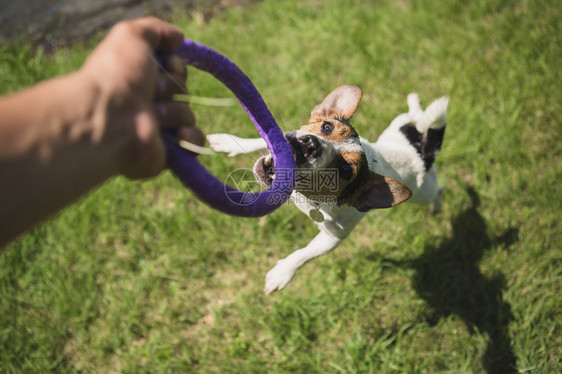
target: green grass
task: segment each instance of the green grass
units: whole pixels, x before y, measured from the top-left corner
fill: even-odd
[[[441,182],[446,188],[443,213],[432,217],[424,207],[405,204],[395,209],[371,212],[337,251],[306,265],[284,291],[267,297],[262,292],[264,275],[276,260],[305,245],[316,232],[313,223],[289,205],[262,219],[239,219],[216,213],[198,201],[168,172],[145,183],[116,178],[15,242],[0,257],[0,372],[50,372],[355,373],[500,373],[505,372],[554,373],[562,371],[561,146],[561,6],[549,1],[291,1],[266,1],[244,9],[231,9],[205,25],[178,9],[174,22],[192,38],[212,46],[231,58],[251,77],[283,129],[294,129],[306,120],[310,110],[333,88],[344,83],[359,84],[365,95],[353,123],[362,136],[374,140],[396,114],[406,111],[406,93],[417,91],[425,103],[445,93],[451,96],[446,139],[437,163]],[[78,68],[94,44],[59,50],[47,57],[24,46],[0,46],[0,91],[5,93]],[[227,131],[242,136],[255,136],[255,129],[240,108],[195,107],[200,125],[207,133]],[[206,75],[190,69],[189,90],[199,96],[228,97],[230,93]],[[252,166],[252,156],[233,159],[223,156],[203,160],[221,178],[235,168]]]

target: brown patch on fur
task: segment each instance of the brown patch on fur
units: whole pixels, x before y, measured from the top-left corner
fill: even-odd
[[[367,161],[364,153],[363,152],[347,151],[339,151],[340,155],[344,158],[347,163],[351,165],[355,172],[361,166],[362,166],[363,161]],[[356,174],[358,173],[353,173]]]
[[[335,117],[325,118],[327,117],[318,117],[317,120],[309,122],[309,124],[301,126],[300,130],[306,131],[324,138],[331,141],[337,142],[341,142],[349,138],[358,137],[356,130],[350,125],[348,121],[343,118]],[[334,127],[330,134],[326,134],[322,132],[322,124],[325,122],[330,122]]]

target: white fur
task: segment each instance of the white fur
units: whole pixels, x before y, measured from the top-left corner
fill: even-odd
[[[436,100],[423,112],[417,94],[409,94],[408,99],[409,112],[396,117],[374,144],[361,137],[361,144],[366,154],[370,171],[395,179],[405,185],[413,192],[410,201],[421,204],[428,204],[433,213],[441,208],[441,189],[438,184],[436,168],[432,166],[426,173],[424,163],[415,149],[399,130],[404,124],[415,123],[417,128],[426,131],[430,128],[441,128],[445,125],[448,97],[443,97]],[[266,275],[264,291],[268,294],[283,289],[290,281],[299,268],[312,259],[332,251],[346,238],[365,214],[347,205],[338,206],[334,204],[326,203],[317,204],[295,190],[292,195],[292,199],[299,210],[309,216],[310,211],[318,209],[324,217],[324,222],[315,222],[320,231],[306,247],[297,250],[277,263]],[[214,151],[228,153],[232,156],[237,154],[260,150],[267,151],[264,139],[243,139],[227,134],[212,134],[207,137]],[[349,147],[355,150],[356,144],[342,142],[334,147]]]
[[[335,144],[336,149],[340,152],[361,152],[363,151],[361,142],[359,140],[358,142],[356,138],[352,138],[350,139],[346,139],[345,141],[338,143]]]
[[[207,136],[207,138],[212,149],[217,152],[227,153],[231,157],[241,154],[251,153],[262,150],[268,150],[265,141],[261,138],[252,139],[242,138],[229,134],[212,134]]]

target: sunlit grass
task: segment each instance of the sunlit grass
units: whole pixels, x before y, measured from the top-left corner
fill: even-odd
[[[437,165],[445,192],[443,213],[432,217],[425,208],[406,204],[394,209],[370,213],[338,250],[305,266],[283,292],[266,297],[262,293],[264,275],[276,260],[305,245],[317,232],[310,220],[289,205],[262,219],[240,219],[219,214],[199,202],[168,172],[151,181],[140,183],[117,177],[10,246],[0,258],[0,368],[7,372],[26,371],[272,373],[503,372],[555,373],[562,370],[561,262],[560,195],[561,166],[560,7],[555,2],[537,1],[442,2],[438,1],[386,2],[328,1],[268,1],[246,8],[229,10],[206,25],[179,9],[174,23],[184,30],[187,36],[209,45],[228,56],[250,76],[283,129],[292,130],[308,119],[309,112],[332,88],[344,83],[358,84],[365,94],[353,124],[361,135],[373,141],[394,117],[406,109],[405,95],[415,90],[426,103],[446,93],[451,97],[447,133]],[[0,92],[5,93],[78,68],[92,47],[86,45],[60,50],[50,57],[23,46],[0,46]],[[239,107],[194,106],[199,124],[207,132],[229,132],[241,136],[256,136],[255,128]],[[225,88],[204,74],[190,69],[189,86],[192,95],[213,98],[233,97]],[[201,158],[211,171],[224,178],[234,169],[251,166],[255,156]]]

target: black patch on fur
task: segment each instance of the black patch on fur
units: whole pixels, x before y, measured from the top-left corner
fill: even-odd
[[[337,169],[338,171],[338,177],[346,181],[350,180],[352,176],[352,168],[351,166],[345,159],[341,154],[337,153],[334,157],[334,159],[328,166],[328,167]],[[345,166],[349,167],[350,172],[347,176],[346,173],[342,172],[342,167],[343,167]]]
[[[337,120],[343,124],[346,125],[351,126],[348,118],[347,118],[343,116],[333,116],[332,118],[336,119]]]
[[[347,185],[337,198],[337,201],[340,205],[344,203],[346,199],[350,197],[360,186],[368,181],[370,176],[370,172],[367,160],[365,155],[363,155],[360,162],[359,170],[358,174],[352,182]]]
[[[425,137],[420,133],[417,130],[414,124],[409,123],[400,127],[400,132],[404,135],[420,156],[424,162],[424,164],[426,171],[430,169],[434,162],[441,148],[445,131],[445,126],[439,129],[429,129]]]
[[[422,156],[422,134],[418,132],[414,124],[409,122],[408,124],[404,125],[400,128],[400,132],[402,132],[410,143],[416,150],[419,155]]]
[[[422,158],[423,158],[426,170],[429,170],[433,164],[441,148],[444,136],[445,130],[445,126],[439,129],[429,129],[425,138],[422,144]]]
[[[335,116],[331,118],[333,118],[345,125],[349,127],[351,131],[350,132],[350,136],[358,138],[359,136],[357,132],[351,124],[350,125],[349,119],[342,116]]]

